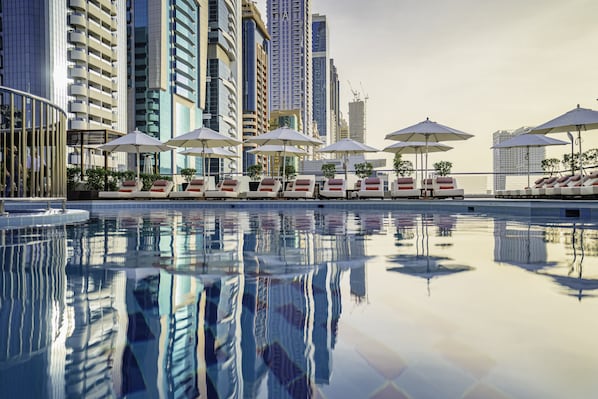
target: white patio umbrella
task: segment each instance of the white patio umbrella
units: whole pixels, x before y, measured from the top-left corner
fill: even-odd
[[[536,134],[559,133],[574,131],[577,131],[578,137],[580,172],[583,176],[583,173],[581,135],[582,130],[586,131],[589,130],[598,129],[598,111],[581,107],[578,103],[577,107],[572,110],[530,130],[529,133]]]
[[[421,142],[425,142],[425,174],[424,178],[427,177],[428,163],[428,152],[427,148],[430,142],[435,142],[461,140],[465,140],[474,136],[472,135],[432,121],[430,121],[427,117],[426,120],[403,129],[388,134],[385,138],[392,140],[413,142],[411,141]]]
[[[269,144],[282,145],[283,147],[283,171],[282,182],[284,188],[285,178],[285,165],[286,150],[287,146],[294,145],[315,146],[323,144],[320,140],[308,136],[286,126],[283,126],[272,131],[250,138],[245,141],[247,143],[253,143],[263,145]]]
[[[284,146],[283,145],[267,144],[268,145],[263,145],[247,151],[248,153],[255,154],[260,154],[270,156],[279,156],[283,153],[287,154],[291,154],[295,156],[304,156],[308,154],[307,151],[303,150],[292,145]]]
[[[440,143],[411,142],[398,142],[384,148],[383,151],[391,153],[408,154],[415,154],[415,162],[416,176],[415,180],[417,181],[417,154],[423,155],[424,150],[427,148],[428,153],[433,152],[444,152],[449,150],[453,148],[453,147]]]
[[[206,148],[233,146],[241,144],[241,141],[229,136],[224,135],[206,127],[202,127],[173,138],[167,141],[166,144],[178,147],[200,147],[204,154]],[[205,176],[205,169],[202,174]]]
[[[529,151],[531,147],[539,147],[555,145],[564,145],[569,143],[538,134],[521,134],[491,147],[493,149],[520,147],[526,147],[527,171],[527,187],[530,187],[530,166]]]
[[[140,153],[145,152],[153,152],[151,153],[174,150],[174,148],[161,142],[157,139],[146,134],[138,130],[134,131],[100,146],[97,147],[102,151],[113,152],[119,152],[136,153],[137,169],[137,181],[139,181],[140,173]]]
[[[355,154],[370,153],[379,152],[378,149],[367,145],[349,138],[345,138],[338,141],[337,142],[325,147],[318,150],[318,152],[335,153],[344,155],[343,160],[343,167],[345,175],[345,180],[347,180],[347,168],[348,158],[349,154]]]

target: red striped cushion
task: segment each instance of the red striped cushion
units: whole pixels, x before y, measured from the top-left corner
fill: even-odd
[[[228,187],[222,187],[220,191],[233,192],[234,190],[234,188]]]
[[[119,189],[119,192],[133,192],[133,190],[131,189]]]
[[[454,186],[439,186],[439,189],[454,189]]]
[[[259,191],[264,192],[271,192],[273,191],[272,188],[268,187],[263,187],[259,189]]]
[[[132,181],[124,181],[122,184],[123,187],[129,187],[136,186],[137,184],[136,182],[131,180]]]
[[[153,188],[149,190],[152,192],[164,192],[165,190],[161,188],[157,189],[159,188]]]
[[[366,191],[377,191],[379,190],[377,186],[373,187],[369,186],[371,187],[366,187]]]
[[[402,186],[397,188],[400,190],[411,190],[415,188],[412,186]]]
[[[192,192],[200,192],[203,190],[199,189],[191,188],[189,189],[185,190],[187,191]]]
[[[328,180],[328,184],[329,186],[338,185],[343,185],[343,179],[330,179]]]
[[[329,190],[332,191],[342,191],[342,188],[340,187],[329,187]]]
[[[294,191],[305,191],[305,192],[309,191],[309,188],[303,187],[296,187]]]

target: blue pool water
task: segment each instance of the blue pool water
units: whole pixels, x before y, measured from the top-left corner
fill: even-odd
[[[236,210],[129,211],[94,214],[89,224],[0,231],[0,398],[492,398],[595,398],[598,394],[598,320],[598,229],[594,224],[567,220],[511,219],[466,215],[373,211],[286,210],[282,211]]]

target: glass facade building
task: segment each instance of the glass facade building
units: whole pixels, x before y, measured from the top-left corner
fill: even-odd
[[[243,7],[242,25],[243,33],[243,44],[242,48],[243,54],[243,88],[242,92],[243,118],[243,140],[269,131],[268,91],[268,70],[269,36],[265,25],[255,4],[248,0],[243,0]],[[256,164],[258,156],[247,152],[256,145],[247,144],[243,146],[243,172],[246,173],[248,166]]]
[[[299,109],[301,113],[301,130],[308,135],[312,136],[313,111],[312,106],[312,37],[311,33],[312,25],[311,0],[267,0],[268,27],[271,38],[270,67],[271,73],[270,102],[270,111],[281,111]]]
[[[241,47],[242,35],[241,23],[242,15],[241,0],[208,0],[209,11],[208,18],[209,27],[208,40],[208,59],[206,91],[206,107],[204,117],[204,125],[222,134],[236,138],[241,139],[242,111],[241,97],[242,57]],[[210,161],[215,164],[210,170],[218,170],[226,174],[239,172],[240,159],[224,160],[214,159]]]
[[[201,126],[203,111],[205,81],[207,45],[207,23],[201,19],[207,16],[207,6],[205,1],[185,0],[152,1],[148,0],[131,0],[129,8],[131,23],[129,31],[129,94],[132,116],[129,120],[129,130],[138,129],[161,140],[165,141]],[[159,173],[177,173],[181,168],[192,167],[201,172],[201,163],[194,158],[173,155],[173,152],[164,152],[159,155]]]
[[[326,16],[315,14],[312,17],[312,47],[313,79],[313,117],[317,125],[320,138],[325,144],[330,144],[333,140],[331,133],[331,129],[330,106],[331,102],[330,93],[330,61],[328,52],[329,42],[328,28]]]

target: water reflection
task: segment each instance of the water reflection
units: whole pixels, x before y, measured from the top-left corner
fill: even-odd
[[[469,237],[461,235],[472,225],[460,215],[365,211],[353,212],[314,210],[246,212],[210,209],[186,212],[164,211],[99,214],[87,225],[1,232],[0,333],[5,339],[0,342],[0,397],[71,398],[140,397],[295,398],[322,397],[322,388],[333,384],[333,356],[340,347],[341,318],[351,317],[343,305],[364,311],[381,305],[385,312],[395,304],[368,301],[382,287],[369,287],[368,275],[375,271],[377,279],[416,281],[412,276],[425,279],[429,295],[433,278],[456,281],[476,270],[468,263]],[[534,273],[580,299],[594,294],[598,288],[596,266],[598,234],[594,227],[582,224],[545,225],[487,219],[494,236],[494,260]],[[386,370],[383,353],[395,360],[395,334],[392,342],[378,343],[380,350],[361,351],[368,373]],[[370,341],[363,324],[354,323],[343,346],[358,338],[365,348]],[[383,387],[374,385],[383,373],[369,379],[372,395]],[[384,318],[393,320],[393,314],[384,314]],[[418,368],[418,359],[408,366]],[[40,383],[30,384],[33,375]],[[355,333],[355,324],[364,331]],[[408,359],[409,351],[400,355]]]
[[[424,214],[419,216],[399,213],[394,215],[396,231],[395,236],[398,248],[404,248],[406,253],[401,252],[389,257],[389,261],[396,265],[386,269],[390,271],[422,278],[426,280],[428,295],[431,295],[430,282],[433,278],[472,270],[472,266],[454,263],[454,259],[444,255],[437,255],[430,251],[430,227],[437,228],[436,237],[451,237],[456,224],[456,219],[455,215],[436,214],[432,215]],[[453,245],[449,242],[437,241],[434,245],[440,248]],[[415,254],[411,249],[415,243]]]
[[[527,222],[496,220],[495,225],[495,261],[512,265],[548,278],[563,289],[566,294],[581,299],[588,296],[597,296],[593,291],[598,290],[598,273],[592,258],[598,257],[598,232],[593,225],[587,226],[583,223],[544,225]],[[549,254],[549,249],[554,246],[565,249],[564,260],[562,261],[563,256],[558,256],[551,260]],[[590,257],[591,263],[587,264],[586,257]]]

